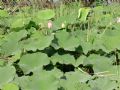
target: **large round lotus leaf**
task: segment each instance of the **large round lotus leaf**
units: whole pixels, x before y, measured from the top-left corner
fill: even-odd
[[[103,39],[102,41],[103,38],[99,36],[101,35],[97,35],[95,39],[94,38],[93,46],[93,50],[99,51],[100,49],[107,53],[111,52],[108,50],[108,48],[107,50],[103,44]]]
[[[62,55],[56,54],[54,55],[50,58],[52,62],[54,65],[58,62],[62,64],[75,64],[75,58],[72,56],[68,54]]]
[[[93,45],[89,42],[83,41],[80,43],[82,47],[84,53],[87,54],[89,51],[93,50]]]
[[[98,20],[99,22],[102,17],[100,16],[103,16],[103,12],[104,8],[102,6],[98,6],[94,8],[93,7],[94,14],[94,18],[93,16],[95,23],[98,23]]]
[[[85,83],[88,79],[89,81],[91,77],[89,74],[78,71],[74,71],[76,72],[70,72],[65,74],[66,78],[67,79],[64,79],[60,80],[60,85],[66,90],[91,90],[91,88]]]
[[[105,78],[104,76],[103,78],[99,78],[95,80],[90,81],[89,83],[92,89],[93,90],[118,90],[117,87],[118,86],[116,82],[111,80],[107,77]]]
[[[60,81],[61,85],[63,88],[63,90],[91,90],[91,88],[85,83],[83,83],[77,82],[72,79],[73,80],[62,80]]]
[[[38,49],[38,50],[42,50],[49,46],[54,38],[54,35],[50,34],[52,35],[44,35],[43,32],[37,31],[35,32],[34,32],[30,38],[21,42],[22,47],[26,50],[30,50],[35,51]]]
[[[65,75],[68,80],[71,79],[72,80],[73,78],[75,82],[76,81],[84,83],[92,78],[88,73],[80,71],[81,70],[75,70],[75,72],[67,72]]]
[[[2,17],[8,17],[9,16],[9,12],[8,14],[7,10],[0,10],[0,17],[4,18]]]
[[[53,18],[55,16],[55,12],[54,11],[50,9],[45,9],[47,10],[41,10],[36,13],[36,15],[35,15],[38,20],[47,20]]]
[[[92,42],[94,37],[93,37],[93,35],[91,34],[87,36],[87,31],[81,31],[81,30],[77,30],[77,31],[75,31],[75,33],[78,39],[79,39],[81,48],[81,46],[84,53],[87,53],[88,51],[93,49],[92,43],[91,42]],[[76,50],[79,51],[79,49]],[[91,35],[91,36],[90,35]],[[89,37],[88,36],[89,36]],[[87,37],[88,37],[88,38]],[[92,38],[92,39],[91,39]]]
[[[4,66],[5,62],[5,60],[4,59],[0,59],[0,67]]]
[[[8,83],[13,80],[16,72],[14,67],[12,66],[6,66],[4,67],[0,67],[0,88],[7,83]]]
[[[76,17],[77,18],[75,14],[73,15],[74,14],[69,15],[71,14],[67,15],[63,15],[56,19],[53,23],[53,29],[57,30],[63,28],[62,25],[63,23],[65,27],[69,24],[72,24],[77,23]]]
[[[116,30],[112,31],[113,30],[109,31],[111,30],[107,30],[103,36],[103,44],[107,50],[108,49],[110,51],[117,49],[115,48],[120,49],[120,30]]]
[[[27,16],[26,14],[26,17],[24,13],[17,13],[17,15],[15,15],[15,16],[10,18],[9,21],[11,29],[12,28],[21,28],[25,26],[26,25],[28,25],[31,19],[32,18]]]
[[[97,50],[102,49],[104,51],[106,51],[105,47],[103,45],[103,41],[99,34],[98,35],[97,30],[93,29],[90,31],[90,32],[86,30],[85,31],[77,30],[76,29],[75,33],[77,37],[80,41],[80,44],[81,48],[77,48],[76,50],[80,52],[83,51],[86,55],[89,51],[94,50],[99,51]],[[82,47],[82,51],[81,49]]]
[[[78,47],[80,44],[80,40],[73,35],[68,32],[65,30],[61,31],[60,31],[55,34],[57,35],[55,35],[58,41],[58,45],[62,48],[66,50],[73,51],[75,51],[76,47]]]
[[[11,28],[19,28],[23,27],[28,24],[29,24],[30,20],[30,18],[21,18],[14,20],[15,21],[11,24]]]
[[[22,90],[57,90],[58,87],[60,87],[59,84],[59,80],[62,75],[62,73],[57,69],[53,69],[55,70],[49,71],[38,70],[32,73],[35,73],[31,76],[25,76],[16,78],[15,81],[20,87]]]
[[[83,64],[86,65],[92,65],[93,67],[93,69],[95,73],[100,72],[110,71],[108,70],[110,69],[112,65],[112,61],[114,61],[110,58],[109,58],[102,56],[93,54],[88,57],[85,58],[87,59],[85,59]]]
[[[78,67],[79,65],[84,63],[84,59],[87,58],[83,55],[82,55],[78,58],[77,59],[75,62],[75,67]]]
[[[119,75],[120,71],[120,64],[119,66],[115,65],[116,66],[112,66],[110,69],[110,71],[108,75],[110,74],[110,78],[111,80],[115,80],[118,81],[119,84],[120,77],[120,73]]]
[[[9,83],[5,85],[4,86],[2,89],[3,90],[19,90],[19,87],[16,85],[12,83]]]
[[[5,36],[5,41],[10,41],[11,40],[18,41],[27,36],[28,32],[25,30],[21,30],[17,32],[11,32]]]
[[[22,56],[19,63],[20,66],[24,72],[34,71],[36,69],[41,68],[45,65],[49,64],[50,61],[49,60],[48,56],[46,54],[42,53],[38,52],[40,53],[27,54]]]
[[[22,30],[18,32],[12,32],[5,36],[5,37],[2,43],[1,47],[1,51],[0,52],[5,55],[8,56],[6,55],[10,56],[8,55],[13,55],[17,53],[20,49],[19,40],[20,40],[25,37],[27,36],[27,34],[26,30]]]

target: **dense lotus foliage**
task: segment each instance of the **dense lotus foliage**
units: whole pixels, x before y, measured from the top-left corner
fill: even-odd
[[[120,24],[119,20],[120,16],[120,5],[115,4],[106,6],[97,6],[93,8],[82,8],[76,3],[69,7],[63,4],[60,8],[52,9],[48,9],[38,10],[30,7],[26,7],[20,8],[19,12],[15,12],[11,14],[5,9],[0,11],[0,90],[119,90],[120,88]]]

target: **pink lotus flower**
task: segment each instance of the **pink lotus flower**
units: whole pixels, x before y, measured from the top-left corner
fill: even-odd
[[[53,26],[52,21],[48,21],[48,28],[51,29],[52,27]]]

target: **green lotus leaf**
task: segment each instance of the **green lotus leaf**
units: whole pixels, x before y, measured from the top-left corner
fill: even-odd
[[[3,90],[19,90],[19,87],[16,85],[12,83],[7,83],[9,84],[5,84],[2,89]]]
[[[30,50],[35,51],[38,49],[38,50],[42,50],[49,46],[54,38],[54,35],[50,34],[52,35],[45,35],[41,32],[38,31],[34,32],[30,38],[21,42],[21,46],[26,50]]]
[[[58,62],[62,64],[75,64],[75,58],[72,56],[68,54],[62,55],[56,54],[54,55],[50,58],[52,62],[54,65]]]
[[[70,15],[65,15],[61,16],[54,21],[53,24],[53,29],[57,30],[63,28],[62,25],[63,24],[66,26],[64,27],[65,29],[68,24],[73,24],[77,23],[77,19],[76,21],[77,16],[74,14],[68,14]]]
[[[48,20],[52,18],[54,18],[55,14],[55,12],[54,11],[50,9],[45,9],[47,10],[41,10],[37,12],[35,16],[36,16],[37,19],[42,20]]]
[[[111,30],[107,30],[103,36],[103,44],[107,50],[108,49],[110,51],[117,49],[115,48],[120,49],[120,39],[119,41],[120,36],[119,33],[120,35],[120,30],[114,30],[116,31]]]
[[[100,72],[104,72],[108,71],[108,73],[110,68],[111,68],[113,60],[112,58],[108,58],[106,57],[93,54],[88,57],[87,56],[85,60],[84,61],[84,65],[92,65],[93,67],[94,72],[96,73]]]
[[[27,54],[22,56],[19,63],[20,66],[25,73],[30,73],[28,72],[33,71],[37,69],[41,68],[45,65],[49,64],[50,61],[49,60],[48,56],[46,54],[42,53],[38,52],[40,53]]]
[[[120,70],[120,66],[114,65],[116,66],[113,66],[109,69],[110,73],[109,71],[110,77],[108,77],[112,80],[114,80],[118,81],[118,86],[120,82],[119,83],[120,77],[120,73],[119,75]]]
[[[8,17],[9,15],[7,11],[8,10],[0,10],[0,17],[5,18],[3,17]]]
[[[103,13],[104,7],[100,6],[98,6],[92,9],[94,11],[93,20],[96,22],[94,23],[98,23],[101,19],[103,15]]]
[[[84,58],[85,60],[86,56],[82,55],[78,58],[77,59],[75,63],[75,66],[78,67],[78,66],[83,64],[84,62]]]
[[[85,83],[86,81],[91,79],[92,78],[88,73],[79,71],[80,70],[75,70],[75,72],[67,72],[65,75],[68,80],[71,79],[71,80],[74,79],[75,81]]]
[[[33,75],[31,76],[25,76],[16,78],[14,82],[16,82],[16,84],[18,84],[22,90],[57,90],[58,87],[60,87],[59,84],[59,80],[62,74],[58,69],[55,69],[51,71],[46,72],[48,71],[39,70],[35,71]]]
[[[0,52],[5,55],[7,56],[16,54],[16,53],[20,51],[21,47],[20,49],[19,40],[20,40],[25,37],[27,36],[27,32],[24,30],[22,30],[18,32],[12,32],[5,36],[5,38],[3,40],[1,47],[1,51]]]
[[[62,87],[66,90],[91,90],[91,89],[85,82],[91,78],[91,76],[86,73],[80,72],[81,71],[77,71],[73,72],[69,72],[65,74],[66,78],[67,79],[64,79],[60,80],[60,83]]]
[[[58,45],[65,50],[74,51],[75,51],[76,47],[78,47],[80,44],[80,42],[78,38],[77,38],[73,35],[64,30],[62,31],[60,31],[55,34],[57,35],[55,35],[58,41]]]
[[[101,48],[101,42],[97,42],[95,41],[100,40],[98,34],[97,35],[96,30],[92,29],[91,31],[86,30],[84,31],[79,30],[75,31],[76,37],[79,39],[81,48],[77,48],[77,51],[82,52],[84,52],[86,54],[90,51],[95,49],[96,50],[102,49]],[[97,48],[96,49],[96,47],[97,47]]]
[[[32,18],[16,18],[11,20],[14,20],[10,22],[12,22],[10,27],[13,28],[21,28],[25,26],[26,25],[28,25],[31,19]]]
[[[117,85],[115,81],[112,81],[108,78],[106,78],[102,77],[104,78],[99,78],[95,80],[90,81],[89,83],[92,89],[93,90],[105,90],[103,89],[108,90],[112,90],[116,89],[117,90]]]
[[[3,66],[5,67],[0,67],[0,88],[1,88],[6,84],[10,82],[14,79],[16,72],[14,67],[12,66]]]
[[[3,66],[4,66],[5,62],[5,60],[4,59],[0,59],[0,67]]]
[[[64,81],[66,80],[62,80],[60,81],[62,88],[63,86],[63,90],[65,89],[66,90],[91,90],[91,89],[87,84],[78,82],[72,80],[68,80]]]

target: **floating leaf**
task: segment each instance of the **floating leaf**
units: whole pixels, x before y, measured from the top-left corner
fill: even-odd
[[[3,17],[1,18],[8,17],[9,16],[8,12],[5,10],[0,10],[0,18]]]
[[[31,76],[25,76],[16,78],[14,82],[15,82],[20,86],[22,90],[57,90],[57,88],[61,86],[59,86],[59,81],[60,77],[62,74],[59,70],[55,69],[54,70],[47,72],[48,71],[39,70],[35,71],[33,75]]]
[[[6,36],[3,40],[3,42],[1,46],[1,51],[0,52],[5,55],[7,56],[16,54],[16,53],[20,51],[18,50],[21,50],[19,43],[19,39],[20,40],[23,38],[27,36],[27,34],[26,30],[22,30],[18,32],[12,32],[7,35]]]
[[[84,61],[84,65],[92,65],[93,67],[93,69],[95,73],[100,72],[109,71],[112,65],[112,61],[114,61],[110,58],[108,58],[106,57],[93,54],[88,57],[87,56],[85,60]]]
[[[75,64],[75,58],[72,56],[68,54],[63,55],[55,54],[55,55],[51,57],[51,60],[54,65],[58,62],[62,64]]]
[[[75,51],[76,47],[78,47],[80,43],[79,39],[77,38],[73,35],[64,30],[62,31],[60,31],[55,34],[57,35],[55,35],[58,41],[58,45],[65,50],[74,51]]]
[[[118,81],[118,86],[119,84],[120,76],[119,72],[120,74],[120,66],[118,65],[119,66],[115,65],[117,66],[113,66],[108,70],[110,71],[108,75],[110,75],[110,77],[108,77],[112,80],[114,80]]]
[[[87,58],[83,55],[82,55],[76,60],[75,65],[77,68],[78,66],[83,64],[84,63],[84,59]]]
[[[0,59],[0,68],[2,65],[3,67],[5,63],[4,59]]]
[[[13,28],[22,28],[26,26],[24,25],[28,25],[31,19],[32,18],[25,18],[27,17],[21,18],[23,17],[19,18],[21,17],[15,17],[17,18],[13,18],[11,22],[12,22],[10,27]]]
[[[14,79],[15,75],[16,72],[14,67],[12,66],[7,66],[3,67],[0,67],[0,88],[4,85],[10,82]]]
[[[35,15],[37,19],[42,20],[48,20],[54,17],[55,16],[55,12],[54,11],[50,9],[45,9],[47,10],[41,10],[36,13],[36,15]]]
[[[120,30],[113,30],[115,31],[109,30],[110,31],[107,30],[104,35],[102,41],[103,39],[103,44],[107,50],[111,51],[116,49],[120,49],[120,41],[119,38],[120,40],[120,36],[119,33],[120,35]]]
[[[53,29],[57,30],[58,29],[64,28],[68,25],[70,24],[74,24],[77,23],[77,19],[76,21],[77,18],[78,17],[72,14],[69,15],[65,15],[61,16],[54,21],[53,24]],[[64,27],[63,28],[63,26],[64,26]]]
[[[27,54],[22,56],[20,60],[20,63],[19,64],[22,69],[25,73],[30,73],[28,72],[33,71],[37,69],[41,68],[45,65],[49,64],[50,61],[49,60],[48,56],[46,54],[42,53],[38,52],[40,53]]]
[[[34,32],[30,38],[21,42],[21,46],[26,50],[30,50],[35,51],[38,49],[38,50],[42,50],[49,46],[54,38],[54,35],[50,34],[51,35],[45,35],[41,32],[38,31]]]
[[[62,87],[66,90],[91,90],[91,89],[85,82],[91,78],[91,76],[86,73],[87,74],[77,71],[75,72],[70,72],[65,74],[66,78],[67,79],[64,79],[60,80],[60,83]]]
[[[89,82],[91,87],[92,87],[92,90],[115,90],[113,89],[117,90],[117,85],[115,81],[112,81],[108,78],[99,78],[95,80],[93,80]]]
[[[3,90],[19,90],[19,87],[16,85],[12,83],[8,83],[7,85],[6,83],[2,89]]]

